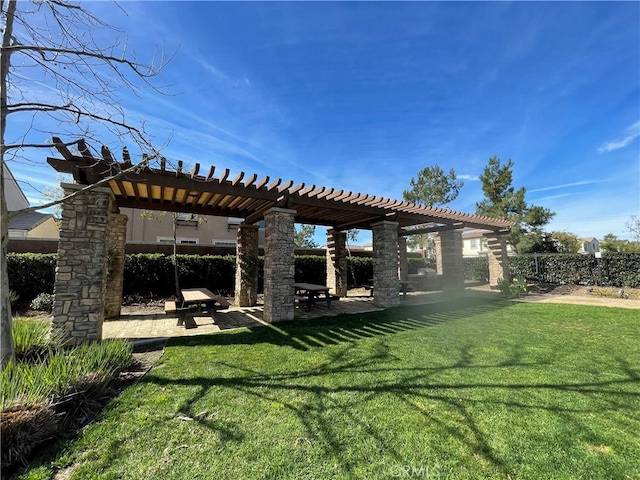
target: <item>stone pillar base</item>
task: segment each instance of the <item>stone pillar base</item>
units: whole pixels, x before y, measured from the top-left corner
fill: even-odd
[[[62,203],[63,207],[54,292],[53,321],[53,328],[60,332],[66,345],[75,345],[85,342],[101,340],[105,308],[105,298],[109,267],[107,242],[113,197],[111,190],[107,188],[95,188]],[[68,195],[81,189],[84,185],[62,184],[63,192]]]
[[[386,308],[399,305],[399,287],[398,270],[399,266],[398,257],[398,222],[382,221],[371,225],[373,234],[373,247],[374,305]]]
[[[343,297],[347,295],[347,282],[348,278],[347,275],[348,269],[346,251],[346,233],[328,229],[327,234],[326,266],[327,274],[326,280],[328,286],[333,294]]]
[[[460,231],[445,231],[439,233],[435,239],[437,271],[442,281],[442,289],[446,292],[458,292],[464,290],[464,267],[462,251],[462,235]]]
[[[292,320],[294,316],[294,280],[295,270],[294,259],[295,237],[294,219],[296,211],[282,208],[271,208],[265,214],[265,229],[266,239],[264,269],[264,319],[267,323],[282,320]]]
[[[237,306],[244,307],[253,306],[257,305],[259,245],[258,240],[259,227],[252,225],[241,224],[238,230],[237,239],[236,269],[235,284],[235,302]]]
[[[498,285],[498,279],[502,278],[506,280],[510,280],[510,274],[508,264],[508,259],[506,247],[506,237],[503,235],[497,235],[484,235],[487,239],[489,272],[489,285],[493,287]]]

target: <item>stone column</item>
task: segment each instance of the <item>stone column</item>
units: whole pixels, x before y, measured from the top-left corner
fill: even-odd
[[[408,280],[408,271],[407,244],[405,236],[398,236],[398,247],[399,265],[398,276],[399,274],[399,279],[404,281]]]
[[[508,259],[506,245],[506,238],[504,235],[490,234],[486,234],[488,250],[489,278],[489,286],[498,286],[498,278],[504,278],[505,280],[509,280],[510,276],[508,264]]]
[[[127,222],[127,215],[111,213],[109,217],[106,234],[107,240],[107,273],[105,297],[105,303],[104,318],[112,318],[120,316],[121,310],[123,290],[123,278],[125,258],[125,253]]]
[[[464,290],[464,267],[462,251],[463,244],[461,231],[443,231],[435,236],[436,259],[437,265],[437,273],[442,277],[442,290],[452,292]]]
[[[245,224],[244,223],[239,226],[237,237],[236,265],[235,284],[235,302],[237,306],[245,307],[257,305],[259,243],[258,242],[258,236],[259,230],[258,226]]]
[[[374,305],[382,307],[390,307],[399,305],[398,252],[398,222],[382,221],[371,225],[373,236],[373,245]]]
[[[341,232],[330,229],[327,232],[327,248],[326,253],[327,275],[326,279],[327,285],[335,295],[342,297],[347,296],[347,283],[348,279],[347,274],[348,271],[346,249],[346,232]]]
[[[113,195],[109,188],[95,188],[63,203],[63,207],[54,290],[53,327],[60,331],[66,344],[72,345],[101,339],[105,307],[105,297],[107,274],[107,243],[106,238]],[[84,185],[62,184],[62,188],[67,195],[81,189]]]
[[[264,321],[271,322],[282,320],[292,320],[294,316],[294,276],[295,272],[294,257],[295,237],[294,218],[296,211],[288,209],[274,207],[265,212],[265,238],[264,283]]]

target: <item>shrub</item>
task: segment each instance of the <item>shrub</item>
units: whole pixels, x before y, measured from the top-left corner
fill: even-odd
[[[484,256],[478,256],[476,257],[466,257],[463,259],[464,265],[464,271],[465,279],[475,281],[488,282],[489,276],[488,257]]]
[[[407,259],[408,263],[408,273],[411,274],[416,274],[420,268],[424,268],[428,266],[424,260],[425,259],[419,258],[411,258],[411,257]]]
[[[31,309],[51,313],[53,309],[54,298],[54,294],[45,293],[41,293],[34,299],[33,299],[30,305]]]
[[[512,298],[527,293],[527,280],[521,275],[509,281],[503,278],[499,278],[497,282],[501,295],[507,298]]]
[[[304,255],[300,255],[295,257],[295,281],[318,284],[324,284],[326,281],[326,256]]]
[[[12,310],[16,305],[20,297],[19,293],[13,290],[9,290],[9,299]]]
[[[100,393],[113,376],[132,362],[132,349],[130,344],[121,340],[109,340],[98,343],[83,345],[70,351],[58,350],[53,352],[44,360],[34,363],[11,361],[0,373],[0,397],[1,401],[0,424],[0,432],[3,474],[15,464],[23,463],[27,457],[38,445],[56,435],[64,422],[65,415],[83,410],[83,404],[92,402]]]
[[[356,286],[368,285],[369,279],[373,278],[373,259],[370,257],[350,257],[348,260],[348,269],[347,276],[349,285]]]
[[[55,270],[57,259],[57,254],[8,253],[7,258],[7,265],[9,280],[9,288],[18,293],[23,300],[30,300],[34,298],[39,294],[45,292],[53,292],[54,288],[55,274]]]
[[[61,336],[52,331],[50,321],[37,318],[26,318],[16,317],[12,323],[12,333],[14,341],[16,357],[20,359],[32,359],[39,358],[44,354],[51,350],[56,350],[60,348],[62,344]]]

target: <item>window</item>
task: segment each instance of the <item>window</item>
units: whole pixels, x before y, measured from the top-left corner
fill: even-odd
[[[470,239],[470,249],[473,250],[477,250],[479,246],[479,242],[477,238],[473,238],[475,239]]]
[[[199,239],[195,238],[181,237],[176,237],[176,244],[199,244]],[[173,237],[158,236],[156,242],[164,244],[173,244]]]
[[[236,247],[237,243],[236,241],[230,240],[217,239],[213,239],[211,243],[215,246],[223,246]]]

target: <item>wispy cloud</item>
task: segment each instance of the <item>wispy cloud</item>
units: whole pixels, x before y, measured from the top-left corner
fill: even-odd
[[[634,124],[626,129],[622,138],[605,143],[597,149],[599,153],[606,153],[623,148],[629,145],[632,141],[640,136],[640,120]]]
[[[572,196],[576,195],[572,193],[562,193],[564,194],[553,195],[539,198],[534,201],[538,202],[542,202],[554,199],[563,198],[571,196]]]
[[[460,174],[462,175],[458,175],[458,178],[462,180],[473,181],[479,181],[479,177],[478,175]]]
[[[527,190],[530,193],[553,190],[565,188],[578,186],[587,185],[604,182],[606,180],[584,180],[586,181],[581,181],[564,184],[545,187]]]

